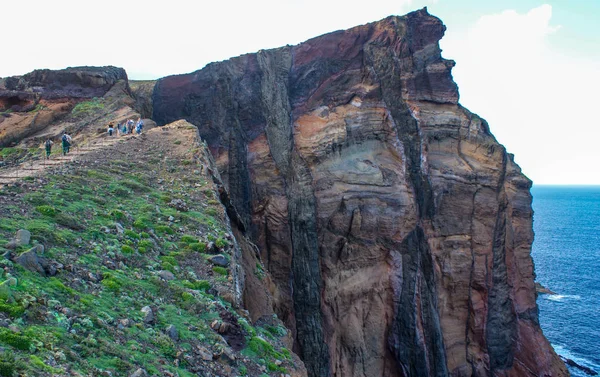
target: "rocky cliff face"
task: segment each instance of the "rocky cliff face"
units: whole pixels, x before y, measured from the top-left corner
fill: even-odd
[[[533,240],[530,183],[508,153],[493,137],[486,122],[458,104],[458,90],[450,75],[454,62],[442,58],[439,43],[446,26],[423,10],[319,37],[301,44],[250,54],[208,66],[198,72],[159,79],[153,94],[154,117],[160,125],[183,117],[197,126],[210,147],[236,206],[273,277],[276,312],[295,333],[296,346],[312,376],[561,376],[569,374],[539,329],[530,249]]]

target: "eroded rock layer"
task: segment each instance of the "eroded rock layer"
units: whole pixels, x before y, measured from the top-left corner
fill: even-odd
[[[561,376],[569,374],[539,329],[530,249],[533,239],[530,182],[490,132],[485,121],[458,104],[458,91],[450,72],[455,62],[441,58],[439,43],[446,26],[423,10],[319,37],[301,44],[250,54],[210,65],[194,73],[159,79],[153,94],[154,118],[160,124],[184,118],[196,125],[212,151],[236,206],[273,277],[276,312],[295,333],[296,345],[311,376]]]

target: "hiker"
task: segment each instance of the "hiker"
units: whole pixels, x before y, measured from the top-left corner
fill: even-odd
[[[126,123],[123,123],[123,127],[122,132],[124,135],[127,134],[127,128]]]
[[[129,119],[127,122],[127,133],[129,133],[133,134],[133,125],[134,123],[132,119]]]
[[[65,132],[63,135],[61,141],[62,139],[63,156],[65,156],[68,152],[69,154],[72,139],[70,135],[69,135]]]
[[[141,118],[138,118],[138,121],[136,123],[136,127],[135,129],[137,134],[141,134],[142,129],[143,125],[143,120],[142,122]]]
[[[118,122],[116,128],[117,137],[118,136],[120,136],[121,132],[122,128],[121,130],[121,124],[122,123]]]
[[[46,140],[45,144],[46,158],[49,159],[51,153],[52,145],[54,144],[52,140],[50,138]]]
[[[108,127],[108,132],[109,136],[113,136],[113,133],[114,131],[112,123],[110,123]]]

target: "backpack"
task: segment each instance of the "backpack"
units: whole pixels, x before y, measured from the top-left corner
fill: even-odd
[[[45,147],[48,148],[51,146],[51,142],[52,141],[48,140],[45,142]]]
[[[67,136],[66,135],[66,134],[62,136],[62,140],[63,142],[67,142],[68,140]]]

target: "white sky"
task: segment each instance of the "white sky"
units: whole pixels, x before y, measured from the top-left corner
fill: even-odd
[[[487,2],[469,4],[470,0],[315,0],[195,1],[173,0],[162,2],[147,1],[105,0],[92,6],[83,6],[87,2],[64,0],[29,0],[28,2],[4,1],[0,8],[0,23],[6,32],[0,60],[0,77],[22,74],[38,68],[56,69],[80,65],[112,65],[124,67],[132,79],[154,78],[197,70],[209,62],[222,60],[245,53],[300,42],[327,32],[381,19],[391,14],[401,14],[428,5],[431,13],[442,18],[449,28],[441,44],[445,57],[458,62],[452,73],[460,89],[461,103],[474,112],[487,119],[494,134],[516,157],[524,172],[538,184],[600,184],[600,148],[596,146],[600,133],[599,121],[592,111],[598,105],[600,82],[600,58],[567,52],[553,41],[568,31],[573,25],[558,25],[553,20],[553,7],[540,2],[519,11],[495,7],[492,12]],[[453,17],[458,11],[472,17]]]

